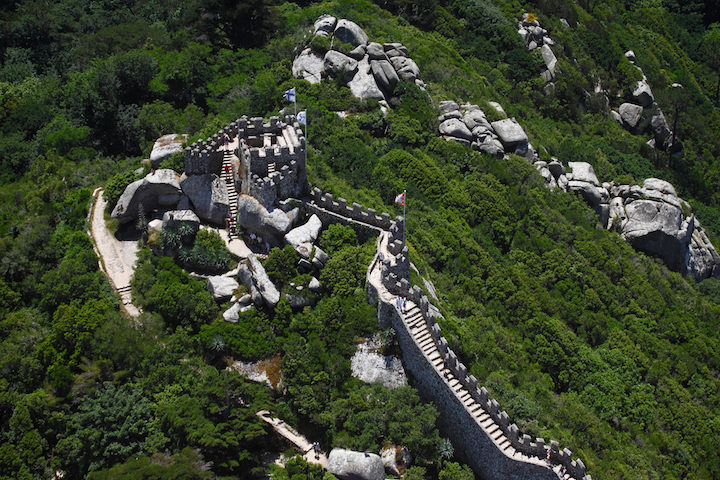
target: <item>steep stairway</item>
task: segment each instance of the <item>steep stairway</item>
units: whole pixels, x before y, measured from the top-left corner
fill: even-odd
[[[398,310],[407,330],[417,345],[439,376],[481,428],[503,454],[518,461],[539,465],[552,471],[561,479],[571,478],[562,471],[560,465],[552,466],[545,459],[526,455],[512,447],[510,440],[506,437],[501,428],[474,398],[467,389],[446,365],[443,355],[439,350],[428,325],[418,305],[409,300],[400,298],[400,305],[405,300],[405,307],[398,307],[398,297],[389,292],[383,284],[381,277],[380,262],[376,261],[371,268],[368,278],[377,289],[378,294],[382,301],[388,302]],[[393,258],[387,249],[387,232],[383,232],[382,237],[378,243],[378,252],[383,254],[387,258]]]
[[[233,176],[233,165],[232,167],[233,159],[237,158],[230,149],[223,150],[223,162],[221,170],[221,177],[225,182],[227,189],[230,212],[233,218],[237,219],[238,209],[237,205],[238,195],[235,186],[235,182]],[[237,228],[234,236],[229,230],[228,235],[230,239],[238,239],[239,230],[238,232]]]

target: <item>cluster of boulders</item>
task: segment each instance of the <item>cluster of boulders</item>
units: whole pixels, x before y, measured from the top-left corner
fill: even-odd
[[[637,136],[649,130],[654,136],[648,143],[653,148],[667,149],[672,136],[671,130],[662,111],[655,100],[647,78],[640,67],[636,65],[636,58],[633,51],[627,51],[624,56],[642,73],[642,79],[638,81],[631,91],[632,101],[621,104],[617,111],[611,110],[611,116],[626,129]],[[682,87],[678,83],[672,87]]]
[[[181,176],[171,169],[160,169],[152,171],[143,178],[128,185],[119,199],[111,214],[112,218],[117,218],[122,224],[137,219],[141,205],[144,212],[150,212],[158,209],[173,210],[192,210],[201,220],[215,224],[223,224],[230,210],[227,186],[216,174]]]
[[[327,470],[341,480],[384,480],[387,474],[397,477],[403,475],[412,462],[412,456],[406,448],[400,446],[388,445],[381,450],[380,455],[368,452],[359,452],[338,448],[333,449],[328,456]]]
[[[297,78],[303,78],[312,83],[319,83],[325,75],[336,79],[342,74],[354,96],[365,99],[390,100],[399,81],[405,78],[424,88],[419,69],[415,62],[409,57],[407,48],[399,43],[388,43],[382,44],[369,41],[367,34],[354,22],[344,19],[338,19],[329,15],[322,15],[314,24],[314,36],[331,37],[333,43],[330,50],[323,54],[309,47],[304,49],[293,61],[293,75]],[[342,44],[350,44],[354,49],[342,52],[337,49]]]
[[[467,104],[460,106],[455,101],[441,101],[439,107],[441,114],[438,118],[439,122],[439,132],[447,140],[452,140],[474,149],[500,158],[506,153],[513,153],[525,158],[531,163],[536,162],[538,157],[524,130],[514,118],[508,118],[501,106],[495,102],[489,102],[492,107],[502,116],[507,118],[492,122],[488,121],[484,112],[476,105]]]
[[[591,164],[584,162],[568,162],[569,171],[555,158],[548,166],[543,162],[536,162],[535,166],[551,187],[557,186],[564,191],[571,190],[579,193],[597,213],[601,224],[608,229],[616,231],[636,249],[663,259],[670,269],[692,277],[697,281],[720,275],[720,258],[706,233],[692,213],[692,207],[678,196],[673,186],[668,182],[654,178],[646,179],[642,185],[616,185],[612,182],[600,183]]]
[[[219,303],[229,300],[234,304],[222,314],[225,320],[234,323],[238,321],[240,313],[247,311],[256,306],[266,305],[271,308],[275,307],[282,297],[286,298],[292,307],[297,308],[310,305],[312,300],[312,295],[306,295],[305,289],[314,293],[322,292],[322,286],[315,276],[307,285],[296,285],[291,282],[290,287],[295,288],[293,293],[281,293],[271,280],[259,259],[255,254],[250,254],[245,262],[241,262],[236,269],[219,276],[209,277],[207,289]],[[318,247],[314,245],[322,229],[322,224],[317,216],[313,215],[306,223],[288,232],[284,238],[286,243],[292,245],[301,257],[297,266],[299,273],[306,273],[317,272],[323,268],[328,259],[328,255]],[[249,292],[239,298],[233,294],[242,282]]]
[[[518,24],[518,33],[521,35],[526,46],[530,50],[541,49],[542,56],[547,68],[541,75],[549,82],[554,78],[556,71],[557,58],[550,47],[556,43],[548,36],[548,31],[540,26],[539,20],[530,14],[525,13],[522,19]]]

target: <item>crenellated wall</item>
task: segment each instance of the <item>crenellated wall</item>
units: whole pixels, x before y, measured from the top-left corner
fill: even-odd
[[[306,166],[306,139],[294,116],[286,116],[284,122],[277,117],[271,117],[269,123],[264,123],[261,117],[248,118],[244,116],[229,124],[212,137],[194,143],[185,149],[185,174],[190,175],[209,173],[221,174],[224,150],[222,148],[226,134],[232,141],[238,138],[238,146],[234,153],[240,160],[239,171],[234,172],[239,183],[239,192],[254,196],[268,209],[278,198],[301,197],[308,190]]]
[[[411,373],[421,392],[439,406],[441,430],[453,440],[457,455],[485,479],[558,478],[554,472],[546,467],[513,458],[498,448],[486,432],[490,427],[484,430],[446,383],[415,341],[402,315],[392,302],[383,301],[378,291],[368,282],[369,298],[378,302],[379,321],[382,327],[391,327],[395,329],[406,367]],[[411,286],[409,280],[409,262],[406,246],[399,253],[386,255],[382,259],[377,254],[368,270],[368,280],[373,268],[379,267],[383,286],[391,294],[407,299],[417,305],[438,351],[446,361],[447,366],[474,400],[492,419],[515,450],[528,456],[545,459],[548,447],[555,451],[553,462],[564,466],[568,475],[576,480],[591,480],[581,459],[572,460],[572,451],[566,448],[561,449],[556,441],[545,442],[543,438],[533,440],[530,436],[521,434],[506,412],[501,410],[497,401],[490,398],[486,388],[478,385],[477,380],[449,347],[436,321],[443,317],[417,286]],[[395,243],[391,233],[388,237],[388,248]]]

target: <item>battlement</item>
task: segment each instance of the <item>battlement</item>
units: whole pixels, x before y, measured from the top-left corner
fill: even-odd
[[[393,221],[390,220],[390,214],[384,212],[378,215],[374,209],[370,208],[365,209],[362,205],[355,203],[348,207],[346,199],[340,197],[335,202],[333,195],[329,193],[324,193],[318,188],[313,188],[311,192],[312,199],[316,205],[331,212],[358,222],[364,223],[383,230],[389,230],[394,223],[397,229],[397,223],[402,230],[403,217],[398,217]]]
[[[468,375],[468,369],[449,346],[448,341],[443,337],[438,320],[443,318],[438,309],[433,306],[420,287],[411,285],[409,281],[409,260],[407,256],[407,246],[400,251],[376,260],[381,262],[380,269],[383,286],[392,294],[408,299],[418,306],[432,338],[439,352],[446,360],[446,365],[474,399],[492,419],[495,424],[499,427],[514,449],[526,455],[545,459],[548,446],[553,452],[553,462],[564,466],[570,477],[579,480],[592,480],[586,473],[586,468],[581,459],[572,460],[572,451],[566,448],[560,449],[558,442],[551,440],[548,445],[543,438],[532,439],[529,435],[521,435],[518,426],[511,422],[508,414],[500,409],[499,403],[495,399],[491,399],[486,388],[478,385],[478,380],[472,375]],[[404,276],[405,265],[407,265],[408,274]],[[399,241],[395,240],[393,244],[397,245]],[[390,250],[391,243],[387,242]]]
[[[266,124],[261,117],[248,118],[244,116],[232,122],[210,138],[196,142],[185,149],[185,174],[190,175],[210,173],[220,174],[224,152],[223,148],[226,135],[234,143],[237,138],[237,147],[233,152],[240,160],[240,191],[255,197],[268,208],[278,198],[298,197],[306,191],[307,185],[306,162],[306,142],[304,134],[294,116],[285,116],[284,122],[274,115]]]

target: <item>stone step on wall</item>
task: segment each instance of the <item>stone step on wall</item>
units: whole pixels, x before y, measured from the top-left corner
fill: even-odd
[[[421,310],[415,303],[411,302],[410,307],[406,312],[400,311],[408,331],[416,344],[439,375],[445,378],[445,382],[451,389],[459,401],[470,414],[501,453],[511,458],[527,463],[531,463],[547,468],[545,462],[535,457],[530,457],[515,450],[510,441],[505,435],[502,428],[493,419],[475,400],[471,394],[459,380],[451,372],[446,378],[445,375],[448,371],[445,367],[443,360]]]

